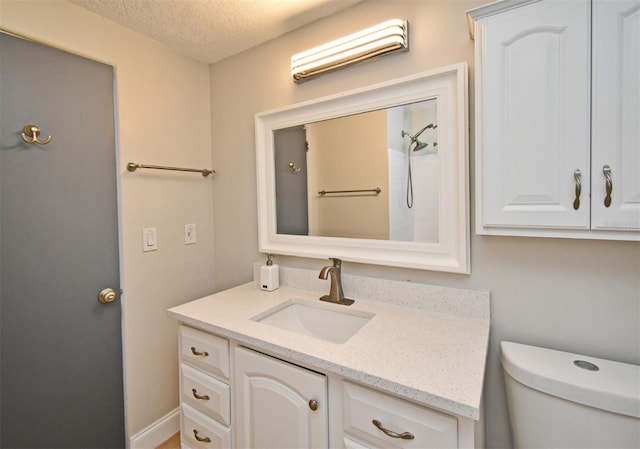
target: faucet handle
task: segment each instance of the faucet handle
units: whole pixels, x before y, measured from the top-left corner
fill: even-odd
[[[341,259],[337,258],[330,258],[328,259],[333,261],[333,267],[338,268],[338,269],[341,268],[341,263],[342,263]]]

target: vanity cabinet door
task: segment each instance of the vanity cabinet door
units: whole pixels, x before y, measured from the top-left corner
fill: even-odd
[[[343,424],[345,436],[345,447],[349,449],[394,449],[398,448],[435,449],[458,448],[458,422],[455,417],[424,407],[419,406],[361,386],[345,382],[343,388]]]
[[[235,351],[234,373],[235,383],[235,438],[238,448],[295,448],[328,448],[328,425],[327,384],[326,377],[320,374],[239,346]]]

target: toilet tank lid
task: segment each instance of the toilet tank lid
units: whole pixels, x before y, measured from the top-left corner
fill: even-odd
[[[503,341],[501,345],[501,362],[505,371],[517,381],[529,387],[561,398],[612,412],[640,418],[640,366],[628,364],[592,357]],[[578,367],[573,363],[577,360],[588,362],[597,366],[599,370],[593,371]]]

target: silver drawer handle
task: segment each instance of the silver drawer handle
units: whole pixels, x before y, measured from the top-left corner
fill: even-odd
[[[210,399],[208,395],[201,395],[197,394],[197,390],[194,388],[193,387],[192,392],[193,396],[197,399],[202,400],[208,400]]]
[[[195,347],[192,347],[190,348],[193,355],[206,357],[209,355],[208,352],[204,351],[201,352],[197,351]]]
[[[211,441],[212,440],[208,437],[200,437],[198,436],[198,432],[195,428],[193,431],[195,439],[200,442],[210,443]]]
[[[392,438],[395,438],[408,440],[412,440],[415,438],[413,434],[409,433],[410,432],[397,433],[388,429],[384,428],[381,423],[377,420],[373,420],[372,422],[374,426],[383,432],[388,436]]]
[[[574,171],[575,189],[575,199],[573,203],[573,206],[574,210],[578,210],[580,206],[581,186],[581,172],[578,168]]]
[[[605,207],[610,207],[611,203],[611,195],[613,187],[612,174],[610,166],[604,164],[603,169],[603,173],[605,177],[605,182],[606,194],[604,202]]]

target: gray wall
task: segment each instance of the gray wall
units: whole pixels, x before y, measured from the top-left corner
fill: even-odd
[[[338,14],[211,66],[213,165],[218,171],[214,196],[215,218],[214,222],[216,269],[215,285],[218,290],[251,280],[251,262],[264,259],[258,252],[257,232],[254,139],[254,113],[462,61],[469,62],[471,80],[474,74],[473,45],[468,33],[465,11],[488,1],[425,1],[366,1]],[[486,375],[485,404],[488,448],[510,447],[510,442],[498,349],[500,340],[517,341],[627,362],[640,363],[640,243],[576,240],[477,236],[472,237],[472,272],[470,276],[346,263],[343,268],[348,273],[447,286],[490,289],[492,296],[492,331]],[[292,82],[289,71],[290,55],[394,17],[409,19],[411,32],[411,52],[320,77],[299,86]],[[279,256],[276,261],[281,265],[319,269],[326,261]],[[473,85],[471,81],[470,99],[471,125],[473,131]],[[472,162],[474,152],[472,131],[470,148]],[[474,195],[472,170],[471,175],[471,199]]]

